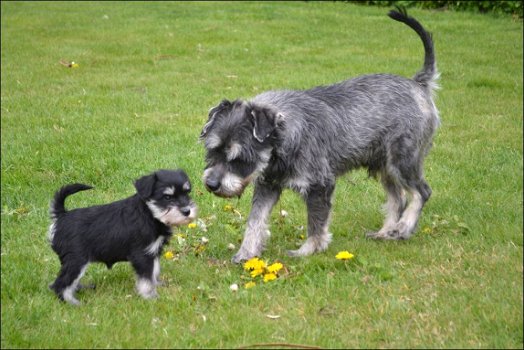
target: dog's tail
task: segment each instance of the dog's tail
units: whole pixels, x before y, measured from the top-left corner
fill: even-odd
[[[92,189],[92,187],[84,184],[76,183],[77,184],[72,184],[64,186],[59,190],[55,193],[54,198],[50,205],[50,214],[52,219],[55,219],[66,212],[65,205],[64,206],[66,197],[78,192],[86,190]]]
[[[425,55],[423,68],[414,76],[413,80],[414,80],[431,91],[437,89],[438,89],[437,81],[439,77],[439,74],[436,67],[436,62],[433,42],[431,33],[427,32],[419,22],[412,17],[408,16],[406,9],[397,5],[396,10],[391,10],[388,14],[389,17],[397,21],[405,23],[417,33],[421,39],[423,43],[425,51]]]

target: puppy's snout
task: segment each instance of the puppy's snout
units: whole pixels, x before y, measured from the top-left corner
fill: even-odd
[[[188,207],[184,207],[180,209],[181,214],[187,217],[188,216],[190,215],[191,211],[192,210]]]
[[[209,178],[206,181],[206,186],[210,191],[215,192],[220,188],[220,183],[217,179]]]

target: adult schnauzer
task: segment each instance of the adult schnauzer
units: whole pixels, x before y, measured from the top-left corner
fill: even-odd
[[[196,207],[189,196],[191,185],[187,175],[182,171],[160,170],[149,175],[140,178],[134,183],[137,193],[129,198],[108,204],[66,211],[64,204],[67,195],[93,188],[82,184],[73,184],[62,187],[55,195],[50,207],[52,222],[49,231],[49,239],[52,247],[59,257],[61,264],[61,269],[55,281],[50,286],[60,299],[75,305],[80,304],[73,294],[80,287],[79,282],[90,262],[103,262],[110,268],[117,262],[129,261],[135,270],[137,278],[136,287],[138,293],[145,299],[157,297],[156,287],[160,271],[159,257],[163,246],[172,235],[171,226],[187,224],[196,218]]]
[[[368,233],[368,237],[378,239],[408,239],[415,229],[421,211],[432,192],[423,177],[423,161],[431,146],[433,135],[439,123],[439,117],[432,96],[438,78],[432,37],[417,20],[408,16],[404,9],[389,12],[390,18],[404,23],[414,30],[422,40],[425,49],[424,66],[412,79],[386,74],[365,75],[328,86],[321,86],[302,91],[283,90],[265,92],[248,101],[238,100],[231,102],[226,100],[210,110],[208,121],[202,130],[201,137],[205,144],[207,166],[202,177],[208,190],[220,197],[240,196],[250,181],[255,183],[252,207],[241,247],[232,260],[237,263],[261,254],[269,234],[267,223],[271,211],[284,188],[290,188],[300,193],[306,202],[308,213],[308,239],[299,249],[288,252],[293,256],[302,256],[325,250],[332,239],[328,229],[332,198],[336,177],[356,168],[367,167],[371,175],[379,177],[387,193],[386,214],[383,226],[378,232]]]

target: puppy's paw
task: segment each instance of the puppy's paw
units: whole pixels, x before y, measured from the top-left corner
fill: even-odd
[[[156,291],[153,291],[147,294],[141,295],[144,299],[154,299],[158,298],[158,295]]]
[[[61,298],[63,301],[67,303],[76,307],[80,306],[81,304],[82,303],[78,300],[72,295],[67,295],[70,293],[65,293]]]
[[[68,300],[67,302],[71,305],[76,307],[80,307],[82,305],[81,302],[76,299],[72,300]]]
[[[162,287],[167,286],[167,284],[164,280],[160,279],[156,280],[155,281],[155,285],[158,286]]]
[[[137,282],[136,287],[138,294],[144,298],[145,299],[149,299],[156,298],[158,295],[156,291],[155,284],[154,282],[148,279],[139,279]]]
[[[81,284],[79,283],[77,287],[77,290],[88,289],[94,289],[92,290],[96,289],[96,285],[93,283],[85,284]]]

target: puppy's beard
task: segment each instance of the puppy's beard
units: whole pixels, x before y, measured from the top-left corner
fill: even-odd
[[[171,226],[179,226],[188,224],[193,221],[194,221],[197,215],[197,208],[193,202],[188,207],[190,210],[190,214],[187,216],[181,213],[179,208],[175,206],[170,207],[166,208],[161,208],[157,206],[154,200],[152,200],[146,203],[150,209],[154,217],[158,220],[166,225]]]

